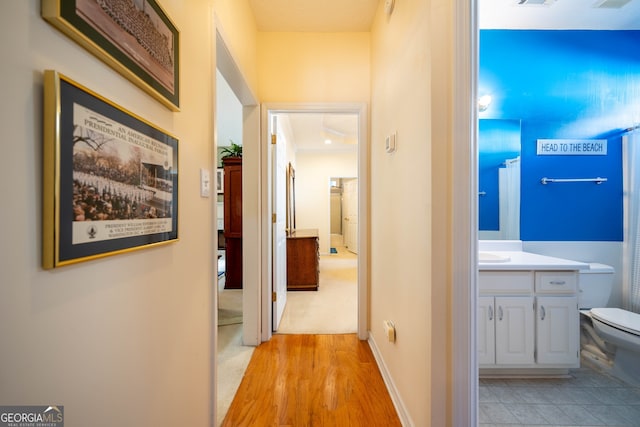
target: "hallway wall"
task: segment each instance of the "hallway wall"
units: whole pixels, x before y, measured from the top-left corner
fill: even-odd
[[[328,254],[330,245],[329,236],[330,232],[329,183],[331,177],[357,177],[358,171],[357,151],[347,152],[332,152],[305,151],[296,153],[297,166],[296,171],[296,215],[297,229],[312,228],[319,229],[320,254]]]
[[[448,329],[449,309],[451,218],[448,196],[451,184],[450,170],[452,71],[452,11],[455,3],[448,0],[436,0],[429,2],[411,0],[397,3],[390,17],[385,14],[380,3],[372,31],[371,165],[371,333],[404,407],[407,425],[426,426],[452,425],[446,418],[451,404],[448,359],[448,342],[452,332]],[[395,322],[397,338],[394,344],[388,341],[382,326],[385,319]],[[397,152],[385,153],[385,137],[397,131]]]
[[[2,2],[0,17],[0,30],[2,35],[0,73],[4,80],[4,101],[0,109],[1,142],[4,160],[0,173],[2,245],[0,303],[0,401],[4,404],[64,404],[68,426],[182,425],[207,426],[212,418],[211,370],[212,304],[212,200],[199,197],[199,168],[212,166],[213,68],[211,0],[162,0],[162,5],[181,32],[181,112],[174,114],[41,18],[39,0]],[[42,70],[55,69],[178,137],[180,208],[179,242],[43,272],[40,257],[41,248]]]

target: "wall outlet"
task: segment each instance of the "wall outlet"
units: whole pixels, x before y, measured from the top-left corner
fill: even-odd
[[[385,328],[385,333],[387,337],[389,342],[395,342],[396,338],[396,333],[395,326],[393,322],[388,320],[384,320],[383,322],[384,330]]]

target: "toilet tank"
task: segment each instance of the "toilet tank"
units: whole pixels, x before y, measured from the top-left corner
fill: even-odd
[[[587,270],[579,270],[579,305],[580,309],[587,309],[599,307],[607,307],[608,302],[612,289],[613,284],[614,268],[608,265],[597,263],[589,263],[590,268]]]

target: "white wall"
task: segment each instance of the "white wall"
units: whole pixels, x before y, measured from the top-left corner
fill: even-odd
[[[162,5],[181,31],[181,112],[174,114],[41,18],[39,0],[2,1],[0,17],[1,53],[0,73],[4,80],[0,120],[4,163],[0,171],[0,193],[4,204],[0,216],[2,231],[0,269],[0,403],[5,404],[64,404],[67,426],[185,425],[206,426],[212,418],[212,369],[213,243],[212,236],[213,200],[199,197],[199,167],[212,168],[214,58],[210,0],[162,0]],[[42,70],[55,69],[171,133],[179,138],[179,242],[47,271],[41,270],[41,253]]]
[[[313,228],[319,230],[320,254],[329,254],[330,214],[330,177],[357,177],[358,172],[357,151],[341,152],[299,151],[296,155],[296,228],[301,229]]]
[[[454,177],[451,172],[453,137],[452,99],[453,95],[453,3],[449,0],[409,0],[396,3],[392,16],[385,15],[381,1],[372,30],[371,158],[371,304],[370,332],[401,404],[401,412],[407,425],[426,426],[452,425],[450,416],[452,407],[451,354],[452,226],[453,219],[451,197]],[[382,326],[384,320],[392,320],[396,326],[397,338],[394,343],[388,342]],[[397,132],[397,151],[391,154],[384,152],[384,140],[393,132]]]
[[[229,85],[222,75],[219,70],[216,70],[216,108],[217,130],[216,128],[218,146],[230,146],[232,141],[237,144],[242,145],[243,139],[242,128],[243,124],[242,115],[242,106],[240,102],[233,92]]]

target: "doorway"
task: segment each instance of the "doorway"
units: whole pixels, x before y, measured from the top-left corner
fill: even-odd
[[[232,303],[240,309],[239,320],[236,313],[231,313],[235,318],[231,319],[235,324],[220,326],[218,312],[221,303],[220,292],[224,285],[226,267],[224,262],[218,262],[214,296],[216,310],[212,322],[215,326],[213,336],[215,352],[212,369],[216,373],[213,390],[215,413],[218,425],[224,417],[236,391],[253,351],[253,346],[260,344],[260,249],[260,223],[256,218],[259,207],[255,200],[259,199],[258,186],[259,176],[257,172],[260,155],[260,123],[259,106],[229,52],[220,34],[216,30],[216,97],[226,92],[226,100],[221,105],[216,98],[216,142],[213,147],[214,157],[216,192],[213,197],[215,215],[214,242],[217,241],[219,253],[224,260],[226,246],[221,231],[224,227],[224,199],[223,170],[219,169],[219,148],[230,145],[232,141],[243,146],[242,162],[243,166],[242,181],[249,184],[242,186],[242,211],[252,213],[242,217],[242,289],[235,290]],[[230,333],[221,333],[220,329],[235,329]]]
[[[262,110],[263,140],[269,140],[272,117],[277,116],[284,129],[285,139],[286,162],[292,164],[296,175],[296,195],[295,221],[297,229],[317,229],[319,238],[319,251],[321,255],[330,253],[330,214],[329,193],[325,187],[330,177],[339,175],[359,177],[357,204],[360,208],[360,212],[366,211],[368,194],[367,187],[368,178],[367,159],[368,151],[367,142],[366,106],[362,104],[265,104]],[[349,151],[355,160],[354,171],[344,173],[339,169],[333,173],[321,164],[327,165],[326,160],[329,155],[321,147],[329,144],[326,140],[331,138],[338,147],[337,140],[346,138],[337,122],[353,119],[357,130],[354,144],[348,149],[342,146],[342,155]],[[357,331],[360,339],[367,339],[366,310],[366,286],[368,266],[365,258],[359,256],[357,267]],[[272,314],[274,309],[271,296],[275,289],[271,281],[264,281],[263,286],[263,325],[270,325],[263,328],[262,341],[268,340],[272,333]],[[318,141],[308,141],[294,135],[295,121],[308,122],[319,119],[323,137]],[[268,151],[264,153],[262,163],[265,167],[262,181],[264,194],[270,194],[274,189],[264,187],[268,183],[273,183],[273,162]],[[366,251],[366,243],[368,238],[367,221],[357,222],[356,246]],[[272,250],[264,254],[263,263],[269,270],[266,277],[273,278],[273,265],[277,265],[277,254]],[[273,242],[273,233],[269,224],[264,224],[263,229],[263,241]],[[272,204],[273,196],[263,197],[263,212],[274,212]],[[297,145],[306,145],[302,149]],[[276,294],[275,299],[282,298]]]
[[[357,255],[358,251],[358,241],[357,237],[358,229],[358,177],[332,177],[329,181],[330,205],[330,233],[329,238],[331,254],[337,254],[343,251],[348,251]]]

